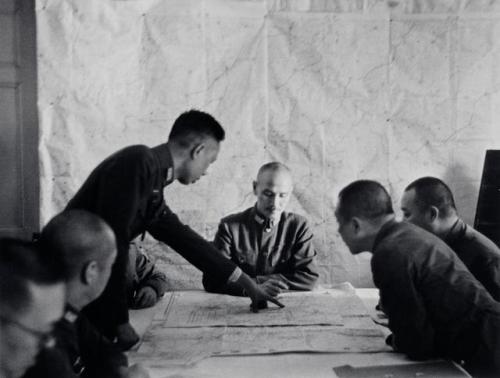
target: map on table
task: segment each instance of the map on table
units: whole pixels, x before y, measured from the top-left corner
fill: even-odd
[[[383,332],[371,319],[361,300],[350,291],[329,289],[325,291],[292,293],[283,294],[280,299],[286,306],[283,310],[272,305],[256,314],[250,311],[248,298],[235,297],[197,292],[179,292],[169,293],[159,304],[162,308],[157,313],[138,351],[128,354],[132,362],[147,362],[148,366],[161,368],[189,366],[209,356],[220,356],[301,352],[357,353],[366,352],[382,352],[391,350],[385,345]]]
[[[260,310],[259,313],[253,313],[250,309],[250,302],[249,298],[215,294],[204,294],[200,302],[200,293],[194,292],[171,293],[170,301],[164,314],[164,327],[180,327],[235,326],[242,327],[275,326],[320,325],[330,325],[343,326],[344,322],[340,313],[339,301],[327,292],[321,293],[288,293],[280,295],[280,300],[286,308],[280,308],[270,302],[267,309]]]
[[[165,328],[155,322],[140,348],[130,358],[135,362],[146,362],[151,366],[178,366],[191,365],[206,357],[214,356],[275,354],[296,352],[337,353],[358,353],[390,351],[389,347],[385,345],[383,332],[379,329],[347,329],[343,327],[331,326],[275,327],[217,327]]]

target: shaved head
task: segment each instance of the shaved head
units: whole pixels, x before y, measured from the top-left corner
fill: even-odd
[[[112,254],[116,253],[116,242],[114,233],[107,223],[98,216],[84,210],[67,210],[54,217],[44,228],[41,234],[40,241],[44,247],[51,250],[60,255],[64,263],[70,279],[74,278],[79,275],[83,267],[90,261],[95,261],[102,264],[108,260]]]
[[[440,179],[433,177],[422,177],[409,184],[405,190],[407,192],[414,191],[414,200],[415,204],[422,213],[427,210],[432,206],[438,208],[441,215],[445,216],[445,217],[456,213],[456,207],[453,195],[450,188]]]
[[[256,209],[259,213],[266,218],[276,221],[280,218],[288,203],[293,189],[293,185],[291,173],[289,168],[283,164],[278,162],[271,162],[264,165],[259,169],[256,180],[253,184],[254,193],[257,197]]]
[[[379,182],[368,180],[358,180],[345,187],[339,194],[339,198],[337,212],[338,215],[347,220],[353,217],[358,217],[370,220],[375,220],[380,217],[394,213],[390,196],[385,188]]]
[[[263,177],[266,173],[279,174],[283,174],[283,175],[288,177],[291,183],[292,181],[292,177],[290,169],[285,165],[279,162],[269,162],[271,163],[267,163],[260,167],[260,168],[257,175],[257,182],[258,180],[263,178]]]

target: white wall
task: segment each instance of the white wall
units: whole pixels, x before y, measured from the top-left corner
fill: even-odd
[[[348,0],[298,1],[288,0],[248,1],[226,0],[37,0],[41,183],[41,213],[44,222],[63,208],[97,162],[129,143],[155,145],[166,140],[172,122],[183,111],[193,107],[212,113],[223,125],[228,133],[220,157],[208,176],[190,188],[174,184],[166,190],[169,205],[189,224],[211,239],[220,217],[252,205],[251,182],[260,164],[276,159],[291,166],[297,182],[290,209],[306,215],[314,225],[323,283],[349,280],[357,286],[371,286],[368,256],[352,257],[337,235],[333,213],[336,193],[352,180],[363,178],[377,179],[389,188],[397,209],[401,192],[410,181],[424,175],[436,175],[451,184],[461,213],[468,222],[473,221],[485,149],[500,147],[500,1],[431,0],[423,1]],[[164,247],[151,242],[154,251],[163,265],[176,286],[199,286],[200,275],[173,253],[164,253]]]

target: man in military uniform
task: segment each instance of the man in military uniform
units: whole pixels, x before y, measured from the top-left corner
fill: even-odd
[[[465,366],[473,376],[498,376],[500,372],[500,305],[474,277],[451,249],[438,237],[408,222],[396,222],[389,194],[378,182],[361,180],[350,184],[340,192],[336,212],[340,235],[353,254],[369,250],[373,255],[371,264],[374,283],[379,290],[381,303],[388,317],[391,334],[387,341],[397,351],[403,352],[413,359],[444,358],[465,362]]]
[[[467,224],[458,216],[453,195],[449,187],[440,179],[432,177],[423,177],[412,182],[405,190],[401,202],[401,208],[405,220],[423,228],[445,241],[453,250],[479,282],[487,289],[494,299],[500,302],[500,249],[488,238]]]
[[[306,219],[300,215],[285,211],[293,189],[292,177],[289,168],[278,162],[272,162],[262,166],[259,170],[256,179],[253,183],[253,191],[257,198],[256,204],[242,212],[230,215],[222,219],[213,243],[226,258],[231,260],[258,283],[263,285],[278,282],[278,290],[290,289],[295,290],[311,290],[317,281],[318,275],[314,262],[316,254],[313,243],[313,235]],[[231,283],[217,282],[205,273],[203,280],[206,291],[242,295],[242,289]]]
[[[43,230],[39,242],[43,249],[52,251],[63,263],[67,272],[66,287],[66,308],[63,318],[57,323],[54,333],[56,344],[53,349],[42,352],[35,366],[27,372],[25,378],[59,377],[64,378],[81,376],[90,378],[97,377],[115,378],[124,377],[146,378],[150,376],[145,369],[137,364],[129,368],[127,358],[118,346],[99,333],[81,312],[84,307],[100,295],[104,289],[110,276],[112,267],[116,257],[116,243],[113,231],[104,221],[94,214],[81,210],[69,210],[54,217]]]
[[[118,250],[117,258],[109,283],[102,296],[87,307],[86,312],[90,320],[109,338],[117,338],[117,342],[126,350],[137,342],[139,338],[129,323],[127,303],[126,282],[129,242],[146,231],[158,240],[166,243],[196,267],[219,282],[234,282],[243,287],[252,300],[252,304],[267,300],[278,303],[267,286],[258,286],[233,263],[219,254],[212,245],[183,223],[166,205],[162,189],[176,180],[186,185],[196,182],[216,159],[225,134],[219,123],[207,113],[191,110],[180,115],[174,123],[167,143],[151,148],[141,145],[127,147],[113,154],[96,167],[69,203],[66,209],[85,209],[102,217],[111,227],[116,235]]]

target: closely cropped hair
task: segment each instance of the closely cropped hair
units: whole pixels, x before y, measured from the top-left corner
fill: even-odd
[[[39,241],[43,248],[50,250],[60,258],[67,272],[67,279],[69,280],[78,276],[81,272],[82,267],[87,263],[93,260],[98,262],[102,262],[109,257],[105,250],[110,247],[106,242],[109,229],[111,230],[107,223],[99,216],[82,209],[73,209],[64,211],[52,218],[47,225],[43,228]]]
[[[278,162],[270,162],[261,166],[258,172],[257,177],[260,176],[263,172],[268,171],[274,171],[272,172],[279,171],[285,171],[291,174],[291,172],[289,168],[285,164]]]
[[[456,213],[456,207],[453,195],[449,187],[440,179],[433,177],[424,177],[416,180],[409,184],[404,191],[415,190],[415,198],[416,204],[420,211],[425,211],[432,206],[436,207],[442,215],[446,217],[455,213]]]
[[[29,288],[29,283],[40,285],[52,285],[64,282],[66,273],[60,260],[49,251],[42,250],[39,245],[33,243],[11,238],[2,238],[0,241],[0,312],[5,315],[14,315],[25,310],[31,302],[31,292]]]
[[[192,139],[196,137],[211,137],[220,142],[225,139],[225,131],[215,118],[209,114],[201,111],[192,109],[181,114],[175,121],[169,135],[169,140],[174,140],[183,145],[188,146]]]
[[[379,182],[368,180],[358,180],[345,187],[339,194],[339,207],[337,211],[340,216],[346,220],[355,217],[361,217],[366,219],[373,220],[384,215],[390,215],[394,213],[390,196],[385,188]]]

